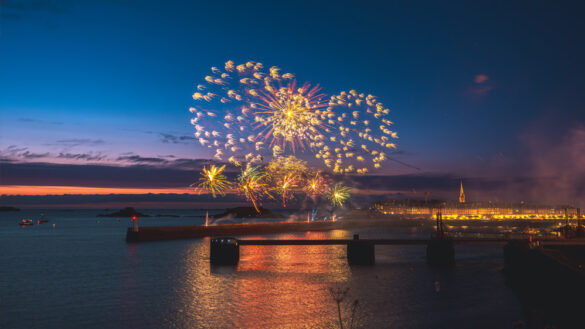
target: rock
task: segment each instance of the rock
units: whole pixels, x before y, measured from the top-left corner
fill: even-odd
[[[15,207],[7,206],[1,206],[0,209],[0,211],[20,211],[20,209]]]
[[[98,214],[97,217],[134,217],[132,216],[141,217],[150,217],[149,215],[143,214],[135,210],[135,209],[131,207],[127,207],[119,211],[109,214]]]

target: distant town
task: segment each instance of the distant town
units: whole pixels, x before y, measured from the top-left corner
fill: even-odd
[[[435,216],[440,210],[443,219],[469,220],[532,219],[578,219],[580,215],[580,210],[571,205],[554,206],[546,205],[529,204],[522,202],[518,203],[483,201],[467,201],[462,181],[460,187],[459,197],[457,201],[451,201],[428,199],[423,200],[407,199],[392,199],[374,203],[373,208],[384,214],[390,215],[423,216]]]

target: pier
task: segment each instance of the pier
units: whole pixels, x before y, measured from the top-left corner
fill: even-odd
[[[126,242],[139,242],[169,240],[224,236],[259,235],[263,234],[294,233],[313,231],[326,231],[336,229],[347,229],[351,227],[355,227],[360,223],[322,222],[291,222],[269,223],[252,223],[209,225],[175,226],[141,227],[137,227],[134,220],[134,226],[126,231]]]
[[[263,240],[257,239],[251,240],[228,237],[212,238],[210,242],[210,264],[215,265],[236,265],[239,261],[239,249],[243,246],[275,246],[292,245],[296,246],[317,245],[347,245],[347,257],[349,265],[375,265],[375,245],[427,245],[427,261],[433,265],[452,265],[454,261],[454,245],[500,245],[505,246],[519,243],[523,245],[530,243],[528,239],[488,239],[451,239],[446,237],[426,239],[359,239],[359,235],[354,235],[354,239],[322,239],[318,240],[306,239],[286,239]],[[539,245],[549,248],[558,248],[580,246],[585,249],[585,240],[574,240],[570,241],[554,239],[544,239],[538,241]]]

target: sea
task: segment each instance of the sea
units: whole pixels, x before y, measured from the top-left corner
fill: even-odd
[[[438,268],[426,265],[425,246],[376,246],[376,266],[348,266],[345,246],[242,246],[240,262],[236,267],[209,265],[209,238],[153,242],[129,243],[125,241],[126,230],[131,224],[127,218],[96,217],[105,210],[59,210],[0,212],[0,329],[67,328],[342,328],[404,328],[526,328],[527,313],[515,291],[506,283],[501,246],[456,246],[456,266],[448,268]],[[412,225],[346,231],[342,230],[265,236],[249,236],[245,238],[322,239],[350,238],[357,233],[362,238],[428,238],[433,228],[432,220],[414,219]],[[140,209],[151,216],[138,219],[140,226],[197,225],[205,222],[205,210],[182,210]],[[36,225],[25,227],[17,225],[22,218],[32,218]],[[49,223],[36,224],[42,213]],[[209,210],[209,216],[224,210]]]

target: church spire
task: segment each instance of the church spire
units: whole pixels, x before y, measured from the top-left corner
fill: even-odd
[[[462,180],[460,180],[460,187],[459,202],[461,203],[465,203],[466,201],[465,195],[462,183]]]

